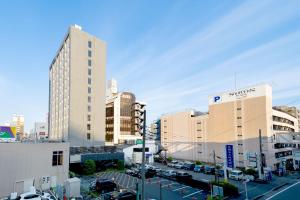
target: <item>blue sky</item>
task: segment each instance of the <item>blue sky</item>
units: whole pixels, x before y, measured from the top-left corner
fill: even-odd
[[[300,106],[300,1],[296,0],[229,1],[164,0],[142,1],[138,0],[84,1],[69,0],[63,1],[30,0],[26,1],[2,0],[0,7],[0,89],[1,93],[0,104],[0,124],[10,119],[13,113],[23,114],[25,118],[25,129],[28,130],[33,127],[34,121],[44,121],[48,108],[48,69],[54,55],[67,30],[68,26],[72,24],[80,24],[84,30],[106,41],[108,46],[107,69],[107,79],[114,77],[118,82],[120,90],[134,92],[139,99],[147,103],[149,120],[153,120],[161,114],[191,108],[195,108],[202,111],[208,111],[208,95],[234,88],[234,74],[236,73],[238,88],[259,83],[270,83],[273,88],[273,105],[283,104]]]

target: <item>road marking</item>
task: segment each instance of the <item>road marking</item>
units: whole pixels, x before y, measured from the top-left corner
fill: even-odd
[[[182,189],[190,187],[191,186],[186,186],[179,188],[172,191],[177,191]]]
[[[128,175],[127,179],[128,179],[126,187],[128,188],[129,183],[131,179],[131,176]]]
[[[293,187],[298,184],[300,183],[300,181],[297,182],[282,190],[277,193],[276,193],[270,197],[269,197],[265,200],[269,200],[281,193],[287,190],[292,187]]]
[[[202,192],[202,190],[198,191],[195,192],[190,194],[183,197],[181,198],[186,198],[195,194]]]
[[[163,185],[162,188],[165,187],[171,186],[172,185],[177,184],[175,181],[174,183]]]

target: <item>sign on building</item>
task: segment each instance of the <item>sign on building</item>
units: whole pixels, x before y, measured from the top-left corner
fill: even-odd
[[[4,126],[0,126],[0,141],[15,141],[16,137],[16,127]]]
[[[225,146],[226,150],[226,159],[227,167],[230,168],[234,168],[234,152],[233,145],[227,145]]]

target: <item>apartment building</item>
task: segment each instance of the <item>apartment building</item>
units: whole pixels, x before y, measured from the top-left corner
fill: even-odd
[[[106,136],[105,138],[106,144],[135,144],[137,139],[141,139],[141,137],[136,123],[140,117],[140,112],[142,112],[145,106],[144,104],[137,102],[134,94],[129,92],[118,92],[116,80],[113,79],[108,81],[106,95]]]
[[[277,148],[280,146],[276,140],[277,135],[298,132],[298,120],[294,117],[286,113],[276,110],[272,108],[272,88],[268,85],[257,85],[246,88],[213,95],[208,98],[209,110],[207,114],[193,111],[193,110],[165,115],[161,117],[161,135],[162,144],[167,150],[168,154],[176,158],[192,160],[200,160],[206,162],[213,162],[213,151],[217,156],[217,162],[224,162],[225,153],[225,145],[233,145],[234,153],[234,164],[238,167],[242,167],[253,166],[253,160],[249,159],[252,155],[257,155],[259,148],[259,131],[261,131],[262,141],[263,164],[274,169],[282,164],[282,161],[286,162],[292,155],[292,150],[287,145],[283,148]]]
[[[59,49],[50,66],[49,97],[49,140],[58,140],[69,141],[71,146],[88,146],[103,145],[105,138],[105,76],[106,54],[106,44],[99,39],[83,31],[80,26],[75,25],[70,27]]]

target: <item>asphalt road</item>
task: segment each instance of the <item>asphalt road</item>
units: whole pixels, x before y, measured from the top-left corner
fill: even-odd
[[[300,191],[300,181],[299,181],[295,183],[274,194],[266,199],[267,200],[278,200],[287,199],[291,200],[296,199],[300,199],[299,193]]]

